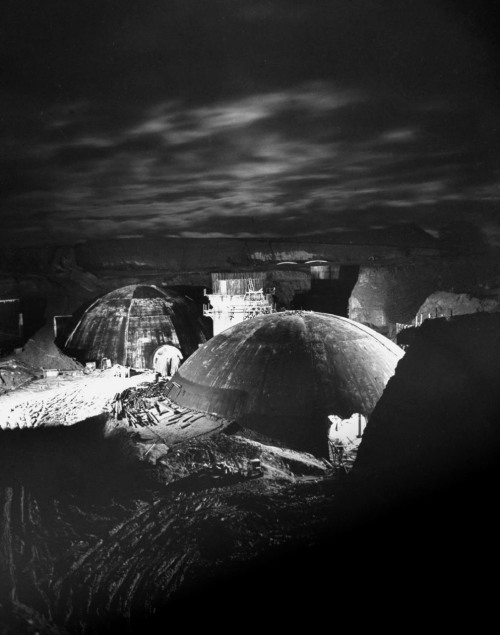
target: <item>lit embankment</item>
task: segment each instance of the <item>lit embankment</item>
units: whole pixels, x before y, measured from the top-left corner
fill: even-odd
[[[24,388],[2,396],[0,400],[0,429],[30,428],[59,425],[71,425],[107,411],[117,393],[143,382],[153,381],[155,376],[153,372],[147,372],[129,378],[114,376],[114,369],[104,370],[82,378],[72,378],[35,381]]]

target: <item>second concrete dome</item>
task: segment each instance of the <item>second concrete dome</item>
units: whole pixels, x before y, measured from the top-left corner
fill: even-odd
[[[328,415],[334,414],[343,418],[359,413],[369,417],[403,353],[401,349],[386,338],[369,328],[348,319],[328,314],[301,311],[278,313],[248,320],[224,331],[199,348],[181,367],[168,387],[170,398],[178,404],[202,411],[215,413],[262,434],[277,439],[294,448],[327,455]]]
[[[193,353],[206,338],[200,313],[196,308],[193,301],[171,290],[164,290],[154,285],[136,284],[117,289],[99,298],[88,307],[78,321],[64,343],[64,350],[82,361],[98,361],[105,357],[116,363],[137,368],[152,368],[154,351],[164,344],[171,344],[181,350],[184,358]]]

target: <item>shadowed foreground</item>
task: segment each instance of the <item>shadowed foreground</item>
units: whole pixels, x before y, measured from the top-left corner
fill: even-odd
[[[223,435],[185,445],[156,467],[137,461],[128,434],[116,434],[104,439],[105,421],[97,418],[69,428],[2,432],[1,444],[2,598],[9,598],[3,604],[7,624],[35,612],[29,619],[41,620],[70,632],[102,632],[114,627],[122,632],[140,630],[162,619],[158,615],[172,615],[182,598],[190,598],[244,571],[247,563],[262,564],[316,541],[328,525],[336,481],[324,477],[324,470],[276,458],[271,478],[213,480],[198,476],[196,466],[207,460],[231,457],[249,458],[255,455],[255,442]]]
[[[159,458],[155,465],[139,461],[132,435],[97,418],[69,427],[0,432],[0,500],[1,634],[50,633],[168,632],[169,628],[275,628],[281,632],[302,623],[308,628],[355,628],[366,620],[371,628],[406,630],[409,624],[427,633],[430,624],[448,633],[454,624],[473,626],[472,632],[481,632],[497,602],[491,576],[498,563],[498,403],[497,318],[482,316],[426,325],[412,344],[374,411],[352,472],[340,479],[303,453],[264,450],[237,427],[187,441]],[[234,465],[260,457],[265,468],[264,477],[212,479],[203,466],[221,461]]]

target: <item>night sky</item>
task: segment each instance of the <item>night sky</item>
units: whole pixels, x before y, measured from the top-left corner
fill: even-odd
[[[500,64],[492,2],[428,0],[2,0],[0,7],[0,178],[1,242],[23,244],[135,236],[322,237],[340,231],[378,229],[401,223],[415,223],[433,234],[452,222],[479,228],[491,245],[500,245]]]

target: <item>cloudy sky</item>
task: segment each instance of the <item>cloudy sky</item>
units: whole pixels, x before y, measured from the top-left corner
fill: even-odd
[[[500,244],[500,67],[491,2],[439,0],[2,0],[0,11],[0,180],[1,240],[5,243],[64,242],[121,236],[325,237],[330,232],[378,228],[411,221],[432,232],[453,221],[470,222],[481,228],[492,244]]]

